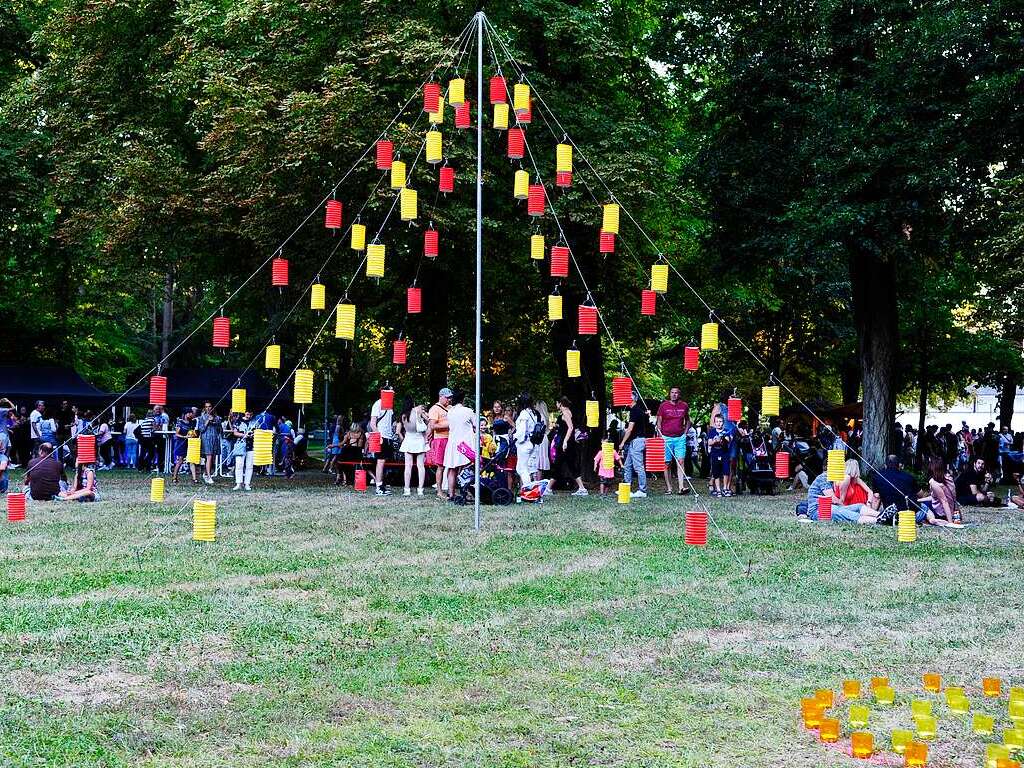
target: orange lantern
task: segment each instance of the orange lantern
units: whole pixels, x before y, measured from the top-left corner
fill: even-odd
[[[573,175],[571,171],[558,171],[556,174],[555,182],[557,187],[567,188],[572,186],[572,177]]]
[[[376,150],[376,167],[381,170],[390,169],[393,161],[393,151],[394,147],[392,141],[385,140],[377,141]]]
[[[407,289],[407,314],[418,314],[422,312],[422,293],[419,287],[412,286]]]
[[[507,133],[507,156],[511,159],[522,159],[524,156],[525,138],[524,129],[518,128],[510,128]]]
[[[92,434],[81,434],[76,438],[77,452],[76,465],[96,463],[96,436]]]
[[[696,546],[704,546],[707,544],[708,522],[708,517],[706,511],[687,511],[685,515],[685,523],[684,540],[687,545]],[[821,707],[819,711],[824,710]]]
[[[631,405],[633,396],[633,383],[631,378],[623,376],[617,376],[612,378],[612,403],[613,407],[621,407]]]
[[[226,317],[222,315],[213,319],[213,338],[212,342],[214,348],[224,349],[229,348],[231,331],[230,330],[230,318]]]
[[[550,274],[553,277],[568,277],[569,257],[569,249],[565,246],[552,246],[550,253],[551,257]]]
[[[578,333],[581,335],[593,335],[597,333],[598,329],[598,311],[596,307],[589,305],[579,305],[578,310]]]
[[[781,479],[788,479],[790,474],[790,453],[783,451],[779,451],[775,457],[775,477]]]
[[[439,83],[433,82],[424,83],[423,96],[423,110],[429,113],[437,113],[440,109],[440,104],[441,88]]]
[[[699,355],[700,351],[699,347],[693,346],[688,346],[684,348],[684,370],[689,371],[696,371],[699,367]]]
[[[648,472],[664,472],[667,464],[665,453],[665,440],[661,437],[651,437],[646,440],[645,469]]]
[[[150,378],[149,387],[149,401],[151,405],[166,405],[167,393],[167,378],[160,375],[155,375]]]
[[[436,258],[439,253],[439,234],[432,226],[424,231],[423,244],[423,252],[425,257],[430,258]]]
[[[442,193],[448,193],[453,192],[454,186],[454,179],[455,175],[453,167],[448,166],[443,166],[439,171],[439,191]]]
[[[641,293],[641,314],[644,316],[654,316],[656,313],[656,300],[657,294],[653,290],[643,289]]]
[[[538,183],[529,185],[527,209],[528,214],[532,216],[543,216],[545,212],[545,190],[543,184]]]
[[[400,339],[394,342],[393,347],[393,363],[399,365],[404,365],[407,361],[407,341]]]
[[[342,224],[342,202],[333,199],[327,201],[325,215],[325,227],[329,229],[340,229]]]
[[[287,259],[279,257],[272,260],[272,286],[277,287],[284,287],[288,285],[289,281],[289,265]]]

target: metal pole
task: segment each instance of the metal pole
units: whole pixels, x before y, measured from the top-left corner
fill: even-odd
[[[481,449],[480,428],[481,400],[481,324],[482,302],[482,148],[483,42],[484,15],[482,11],[477,12],[477,119],[478,123],[477,136],[476,218],[476,305],[475,328],[475,402],[476,431],[474,467],[475,471],[474,490],[474,530],[479,531],[481,526],[480,511],[480,453]]]

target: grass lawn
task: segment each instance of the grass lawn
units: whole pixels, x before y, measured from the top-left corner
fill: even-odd
[[[485,531],[473,534],[470,509],[402,497],[383,499],[334,490],[318,474],[293,481],[258,479],[252,494],[232,494],[228,480],[201,494],[218,502],[216,543],[190,541],[190,513],[180,511],[193,487],[170,488],[166,505],[148,504],[148,477],[103,473],[105,501],[95,504],[35,504],[26,522],[0,525],[0,766],[211,766],[864,766],[799,726],[799,698],[849,677],[889,676],[903,702],[897,711],[874,712],[871,729],[882,743],[895,723],[910,724],[908,694],[920,690],[921,673],[934,671],[967,688],[975,710],[1006,714],[1006,700],[987,704],[977,693],[983,674],[1024,685],[1023,513],[1000,510],[968,515],[981,525],[960,531],[922,530],[915,545],[898,545],[891,528],[798,524],[790,513],[794,497],[716,499],[711,505],[741,564],[716,531],[705,550],[683,545],[681,517],[687,501],[657,496],[620,507],[609,498],[557,499],[542,506],[484,507]],[[983,742],[939,704],[940,723],[930,766],[982,766]]]

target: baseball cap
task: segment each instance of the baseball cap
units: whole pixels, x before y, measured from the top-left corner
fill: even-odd
[[[449,398],[453,396],[453,392],[450,388],[444,387],[439,392],[439,397],[449,397]]]

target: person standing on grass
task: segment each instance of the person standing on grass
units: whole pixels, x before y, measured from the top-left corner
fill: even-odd
[[[41,399],[35,402],[35,407],[29,415],[29,421],[31,445],[32,454],[36,454],[39,446],[43,441],[41,434],[41,424],[43,420],[43,414],[45,410],[45,403]]]
[[[466,452],[475,450],[477,425],[475,413],[463,404],[464,392],[456,390],[450,398],[451,405],[448,411],[448,441],[445,449],[444,464],[447,472],[448,498],[452,499],[457,488],[457,478],[459,470],[472,462]]]
[[[619,445],[619,449],[623,457],[623,476],[624,482],[631,485],[634,472],[636,473],[638,482],[638,490],[632,493],[633,497],[646,498],[647,478],[644,459],[647,434],[650,427],[650,421],[648,412],[640,400],[638,392],[635,388],[632,392],[632,403],[629,411],[628,422]]]
[[[444,463],[449,433],[448,411],[451,404],[452,390],[446,387],[439,390],[438,401],[428,410],[428,430],[427,437],[430,446],[426,459],[426,466],[436,466],[435,490],[438,498],[445,499],[446,482],[447,478]]]
[[[521,486],[525,486],[537,478],[538,468],[538,457],[543,439],[541,430],[546,431],[546,426],[541,420],[541,416],[535,408],[532,396],[527,392],[523,392],[519,397],[517,402],[519,409],[515,422],[514,438],[515,442],[517,459],[516,470],[520,480]]]
[[[707,434],[708,449],[710,461],[712,490],[711,497],[727,497],[732,495],[729,485],[730,481],[729,468],[730,447],[731,435],[726,431],[721,413],[716,413],[712,418],[712,425]]]
[[[204,403],[203,410],[198,419],[196,427],[201,441],[201,450],[204,461],[204,467],[203,482],[209,485],[214,483],[213,477],[215,462],[220,453],[221,431],[221,420],[214,410],[213,404],[208,401]]]
[[[181,417],[177,419],[175,426],[173,449],[174,463],[172,473],[172,482],[177,485],[181,466],[186,463],[187,455],[188,438],[195,435],[194,409],[186,407],[183,411]],[[189,464],[188,466],[194,483],[198,485],[197,465]]]
[[[656,429],[665,439],[665,455],[666,467],[664,474],[667,495],[673,495],[671,478],[674,464],[677,478],[678,493],[682,495],[689,492],[687,485],[685,463],[687,455],[687,434],[691,425],[688,404],[680,399],[681,393],[679,387],[671,387],[668,399],[660,404],[656,416]]]
[[[405,396],[400,416],[400,432],[403,438],[399,451],[404,454],[405,467],[404,474],[404,496],[410,496],[413,464],[417,467],[419,485],[418,490],[418,495],[423,497],[425,482],[425,465],[424,458],[427,448],[426,443],[427,417],[422,406],[414,404],[412,396]]]
[[[390,495],[391,491],[387,487],[385,474],[387,461],[394,459],[394,446],[393,442],[395,435],[394,413],[393,408],[384,409],[380,397],[374,403],[370,411],[369,433],[379,432],[381,437],[381,450],[374,455],[376,492],[377,496]]]
[[[138,428],[138,424],[133,413],[129,412],[126,417],[124,428],[125,454],[125,464],[127,467],[134,468],[138,459],[138,450],[139,442],[137,438]]]
[[[581,446],[589,439],[585,430],[578,430],[574,419],[570,400],[564,396],[557,401],[557,407],[559,414],[553,435],[558,449],[558,458],[556,470],[556,477],[559,483],[564,483],[570,488],[575,485],[572,496],[585,496],[590,495],[582,480]]]
[[[232,450],[234,461],[235,492],[243,489],[250,492],[254,466],[254,434],[255,426],[251,411],[246,411],[238,421],[232,426],[232,434],[235,439]]]

